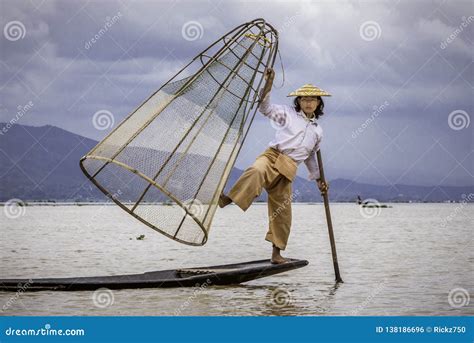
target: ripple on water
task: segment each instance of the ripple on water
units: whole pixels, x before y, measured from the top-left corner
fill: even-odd
[[[286,315],[474,315],[474,300],[461,309],[449,306],[448,295],[451,289],[461,287],[473,294],[474,277],[471,227],[467,216],[457,216],[450,223],[449,229],[442,227],[443,219],[454,213],[457,204],[393,204],[393,209],[381,211],[378,216],[369,219],[362,217],[357,206],[350,204],[332,204],[332,212],[343,284],[335,285],[323,206],[298,204],[293,210],[293,228],[285,256],[308,259],[311,264],[301,269],[235,286],[177,289],[113,290],[113,304],[101,309],[93,303],[94,292],[38,292],[21,294],[21,301],[10,301],[14,293],[0,292],[0,305],[8,304],[7,315]],[[260,204],[243,213],[235,205],[217,212],[209,240],[205,247],[191,247],[174,242],[147,228],[114,206],[101,207],[101,219],[96,221],[98,206],[68,207],[66,212],[61,206],[41,207],[31,206],[23,217],[12,220],[0,216],[0,225],[2,229],[0,274],[5,278],[54,277],[132,274],[156,270],[223,264],[268,258],[272,247],[265,241],[267,208]],[[128,238],[146,234],[143,242]],[[79,228],[71,234],[70,223],[75,223]],[[282,290],[279,299],[275,300],[275,290]]]

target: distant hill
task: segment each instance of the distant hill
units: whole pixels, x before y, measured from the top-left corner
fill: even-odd
[[[89,182],[79,168],[79,159],[98,143],[95,141],[50,125],[38,127],[19,125],[14,125],[0,135],[0,201],[6,201],[13,198],[18,198],[24,201],[40,200],[63,201],[103,201],[108,199]],[[462,194],[474,193],[474,186],[464,187],[436,186],[431,187],[406,185],[384,186],[358,183],[343,179],[330,180],[330,198],[334,201],[354,201],[358,194],[364,199],[376,199],[381,202],[398,201],[422,201],[433,202],[462,200]],[[313,182],[297,177],[293,184],[294,202],[320,202],[321,198]],[[242,170],[233,168],[225,190],[230,188],[241,174]],[[267,198],[264,191],[262,195],[258,200],[263,201]],[[0,123],[0,129],[6,127],[6,123]]]

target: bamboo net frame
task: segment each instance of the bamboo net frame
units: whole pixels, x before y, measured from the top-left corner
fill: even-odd
[[[147,99],[88,153],[80,161],[80,167],[87,177],[105,194],[124,210],[146,225],[174,240],[191,245],[200,246],[207,242],[219,195],[223,189],[257,112],[258,90],[262,84],[265,67],[273,67],[278,49],[278,32],[262,19],[256,19],[235,28],[217,40],[195,57],[160,88]],[[163,207],[163,202],[170,204]]]

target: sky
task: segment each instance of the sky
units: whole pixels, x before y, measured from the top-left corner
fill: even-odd
[[[285,96],[305,83],[312,83],[334,95],[325,99],[325,115],[318,121],[325,132],[321,150],[329,179],[343,178],[373,184],[449,185],[462,186],[473,184],[473,125],[470,121],[473,113],[473,76],[474,6],[471,1],[166,1],[54,1],[2,0],[0,4],[0,23],[3,33],[0,38],[0,122],[13,122],[32,126],[52,125],[99,140],[204,48],[234,27],[256,18],[264,18],[278,30],[284,74],[278,60],[275,66],[276,78],[272,98],[273,103],[289,104],[291,99]],[[264,149],[275,133],[267,118],[258,115],[235,165],[246,169]],[[98,129],[93,117],[98,112],[108,114],[108,120]],[[308,173],[302,165],[298,174],[305,177]]]

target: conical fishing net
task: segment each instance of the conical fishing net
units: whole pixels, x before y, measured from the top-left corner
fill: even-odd
[[[261,85],[265,68],[273,65],[277,50],[277,32],[261,18],[236,28],[215,42],[197,56],[169,81],[144,102],[81,160],[81,168],[93,183],[123,209],[148,226],[179,242],[194,245],[202,245],[206,243],[219,196],[227,180],[256,112],[258,97],[257,91]]]

